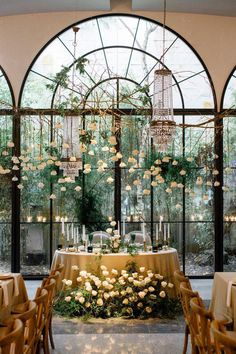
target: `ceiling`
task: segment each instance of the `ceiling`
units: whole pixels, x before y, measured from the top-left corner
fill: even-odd
[[[4,16],[22,14],[49,12],[78,11],[109,11],[110,9],[115,7],[115,3],[121,4],[122,1],[126,4],[130,2],[130,9],[137,11],[163,11],[163,6],[164,0],[87,0],[88,1],[82,0],[0,0],[0,16]],[[167,11],[172,12],[201,13],[213,15],[230,16],[236,16],[236,0],[167,0]]]

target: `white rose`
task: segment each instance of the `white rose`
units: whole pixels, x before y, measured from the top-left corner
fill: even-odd
[[[131,284],[134,280],[133,277],[128,277],[128,280]]]
[[[80,273],[79,273],[81,277],[87,277],[87,271],[83,270],[85,271],[80,271]]]
[[[168,283],[168,287],[171,288],[175,287],[174,286],[172,283]]]
[[[140,302],[137,304],[138,308],[142,308],[143,306],[144,305]]]
[[[85,301],[85,298],[83,296],[79,298],[79,301],[82,305]]]
[[[163,276],[159,274],[155,274],[155,278],[161,280],[163,279]]]
[[[66,298],[65,296],[65,300],[68,304],[71,300],[71,296],[67,296]]]
[[[81,282],[82,281],[82,277],[77,277],[77,282]]]
[[[122,303],[126,305],[130,302],[127,300],[129,299],[125,298]]]
[[[146,295],[147,294],[143,291],[140,291],[138,294],[139,297],[143,299]]]
[[[126,290],[127,293],[130,294],[134,291],[133,290],[131,287],[127,287]]]
[[[96,296],[97,295],[97,291],[93,290],[92,291],[92,296]]]
[[[107,228],[106,231],[107,233],[112,234],[113,231],[112,228]]]
[[[76,265],[74,265],[70,268],[75,271],[79,269],[80,268]]]
[[[145,267],[140,267],[139,269],[142,274],[145,270]]]
[[[100,268],[102,271],[107,270],[107,267],[103,265],[101,265]]]
[[[97,301],[97,305],[100,306],[104,305],[103,304],[103,301],[100,297]]]
[[[116,224],[116,221],[111,221],[110,224],[113,228]]]
[[[112,269],[111,273],[114,275],[118,275],[118,271],[116,269]]]
[[[105,300],[106,300],[110,297],[109,293],[105,292],[103,295]]]
[[[165,288],[167,286],[167,282],[163,281],[161,282],[161,286]]]
[[[150,307],[146,307],[145,310],[147,313],[151,313],[152,312],[152,308]]]
[[[166,294],[165,295],[165,291],[161,291],[159,294],[159,295],[161,298],[165,298]]]
[[[155,288],[151,286],[148,288],[149,293],[150,292],[154,292],[155,290]]]
[[[110,273],[106,270],[105,270],[103,271],[102,272],[103,276],[108,276],[109,274]]]
[[[72,281],[71,280],[67,280],[65,284],[68,286],[71,286],[72,285]]]

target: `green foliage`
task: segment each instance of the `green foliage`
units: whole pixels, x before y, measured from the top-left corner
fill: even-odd
[[[88,65],[89,61],[87,58],[81,57],[79,58],[78,59],[76,65],[76,70],[79,70],[80,74],[84,74],[85,72],[85,67],[87,63]]]

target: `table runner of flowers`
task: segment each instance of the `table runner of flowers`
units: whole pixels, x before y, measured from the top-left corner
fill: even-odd
[[[63,289],[60,293],[54,307],[56,313],[64,316],[75,317],[99,317],[103,318],[118,317],[139,318],[158,317],[171,317],[179,311],[179,303],[178,299],[169,297],[171,290],[175,285],[165,280],[163,275],[154,272],[143,267],[138,268],[133,264],[126,269],[119,271],[113,268],[110,272],[104,265],[100,266],[99,274],[93,274],[84,270],[79,270],[77,266],[72,267],[74,271],[78,271],[78,276],[76,280],[76,287],[70,279],[63,279]]]

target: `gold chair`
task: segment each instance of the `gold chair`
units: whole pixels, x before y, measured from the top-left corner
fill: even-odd
[[[40,351],[41,339],[45,325],[46,313],[46,308],[48,301],[48,293],[46,289],[38,288],[36,292],[36,296],[33,301],[37,304],[36,321],[36,332],[35,337],[34,354]]]
[[[186,277],[182,271],[178,270],[177,269],[174,273],[174,277],[178,295],[179,295],[180,301],[184,312],[182,295],[180,291],[180,285],[182,282],[187,283],[189,288],[191,289],[191,285],[189,280],[190,279]],[[183,350],[182,354],[186,354],[188,345],[188,341],[189,331],[187,320],[185,318],[185,333]]]
[[[183,353],[186,353],[187,350],[188,340],[189,333],[191,338],[192,354],[198,353],[197,352],[197,351],[193,333],[191,326],[191,319],[190,304],[190,300],[195,297],[199,297],[199,296],[198,292],[192,290],[191,286],[189,281],[187,282],[181,282],[180,285],[180,295],[186,326],[185,339],[184,344]]]
[[[52,327],[51,329],[52,323],[52,313],[54,294],[55,296],[56,280],[52,277],[44,284],[43,289],[44,289],[48,292],[48,296],[45,314],[45,322],[42,334],[43,334],[43,346],[44,352],[45,354],[49,354],[49,346],[48,339],[51,335],[51,343],[54,347],[54,344],[52,336]]]
[[[212,339],[210,330],[211,324],[214,318],[212,312],[206,309],[204,303],[200,297],[195,297],[190,299],[190,309],[191,307],[190,316],[190,325],[194,338],[195,345],[197,346],[199,354],[209,354],[215,352],[215,348],[214,343]]]
[[[11,317],[15,319],[19,319],[23,322],[24,330],[24,354],[32,354],[34,350],[35,339],[36,331],[36,314],[37,306],[35,302],[31,301],[29,301],[27,305],[27,307],[24,312],[18,313],[11,313]]]
[[[221,353],[230,354],[235,354],[236,352],[236,332],[232,331],[227,331],[225,330],[225,326],[220,322],[214,319],[211,325],[211,329],[213,334],[215,346],[215,353],[218,354],[223,354]]]
[[[22,322],[19,318],[14,320],[9,320],[6,324],[6,326],[0,328],[0,344],[1,354],[22,354],[24,349],[24,327]]]
[[[57,272],[59,272],[61,274],[64,268],[64,264],[60,263],[61,264],[57,264],[55,268],[51,270],[49,275],[53,275]]]

